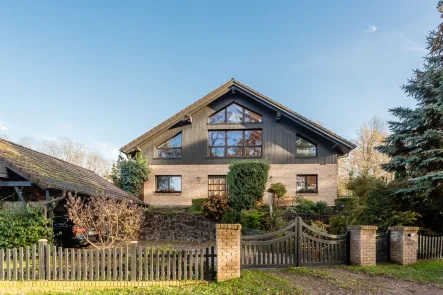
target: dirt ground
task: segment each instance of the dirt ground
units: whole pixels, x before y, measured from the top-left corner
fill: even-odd
[[[299,269],[289,270],[268,270],[274,275],[290,282],[293,286],[304,294],[329,294],[333,295],[340,294],[397,294],[406,295],[410,294],[431,295],[443,294],[443,286],[402,280],[385,276],[373,276],[363,273],[351,271],[343,268],[335,267],[321,267],[308,272]]]

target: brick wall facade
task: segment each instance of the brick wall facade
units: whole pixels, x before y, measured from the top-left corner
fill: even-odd
[[[350,261],[351,265],[376,265],[376,234],[377,226],[359,225],[354,226],[348,226],[347,229],[350,233]]]
[[[190,206],[192,199],[199,198],[206,198],[208,195],[208,175],[226,175],[228,171],[228,165],[222,165],[151,165],[152,171],[147,182],[144,184],[143,193],[143,200],[147,203],[156,206]],[[272,183],[280,182],[286,185],[288,198],[290,199],[295,196],[296,188],[296,174],[318,174],[318,194],[304,194],[304,198],[316,201],[325,201],[332,206],[337,195],[338,183],[338,168],[337,164],[328,164],[324,165],[314,164],[272,164],[269,174],[272,178]],[[155,175],[182,175],[182,193],[155,193]]]
[[[418,238],[417,234],[419,227],[392,226],[388,228],[390,231],[390,257],[391,261],[399,264],[404,265],[413,264],[417,262]]]
[[[241,277],[240,276],[241,264],[240,265],[241,245],[241,224],[216,224],[216,237],[217,259],[217,281],[223,281]]]

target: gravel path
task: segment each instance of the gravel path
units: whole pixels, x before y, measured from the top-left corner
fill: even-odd
[[[274,275],[290,282],[294,287],[294,289],[300,289],[303,294],[329,294],[333,295],[338,294],[397,294],[406,295],[413,294],[428,295],[434,295],[443,294],[443,286],[402,280],[385,276],[373,276],[363,273],[350,271],[344,268],[332,267],[319,268],[307,270],[300,269],[288,270],[268,270]]]

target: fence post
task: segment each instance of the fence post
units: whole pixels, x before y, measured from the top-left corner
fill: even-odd
[[[302,263],[302,254],[303,256],[302,247],[302,243],[301,239],[302,233],[302,218],[300,217],[296,217],[296,245],[297,249],[296,254],[296,267],[300,267]]]
[[[216,237],[217,259],[217,281],[223,281],[241,277],[240,276],[240,272],[241,264],[240,266],[241,240],[241,224],[216,224]]]
[[[44,280],[45,278],[45,272],[46,268],[45,261],[45,245],[47,245],[48,240],[46,239],[39,239],[38,242],[38,252],[39,270],[39,280]]]
[[[131,272],[130,270],[131,276],[131,280],[134,281],[136,280],[137,274],[137,247],[138,243],[137,241],[133,241],[130,243],[130,247],[131,265]]]
[[[376,265],[376,234],[377,226],[361,225],[356,225],[354,226],[348,226],[347,229],[350,233],[350,246],[349,244],[350,251],[349,260],[351,265]]]
[[[390,257],[391,261],[402,265],[413,264],[417,262],[418,241],[418,237],[417,233],[420,227],[392,226],[388,228],[390,232]]]

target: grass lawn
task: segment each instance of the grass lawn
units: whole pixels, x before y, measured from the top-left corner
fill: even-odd
[[[425,261],[419,262],[415,264],[406,266],[402,266],[388,263],[384,264],[379,264],[376,266],[346,266],[347,269],[354,271],[363,272],[370,275],[382,275],[399,278],[399,279],[411,281],[416,281],[424,283],[434,283],[443,286],[443,260],[436,261]]]
[[[243,271],[241,278],[224,282],[198,285],[194,285],[178,287],[159,287],[133,288],[110,289],[94,290],[80,290],[73,292],[47,292],[43,293],[35,292],[27,293],[37,295],[52,295],[61,294],[65,295],[69,294],[84,295],[140,295],[148,294],[183,295],[225,295],[237,294],[241,295],[252,294],[301,294],[298,290],[293,288],[287,281],[261,271]]]

